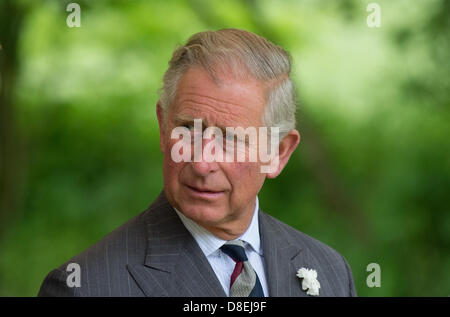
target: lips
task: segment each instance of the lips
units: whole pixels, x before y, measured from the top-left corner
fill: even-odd
[[[224,191],[221,191],[210,189],[211,188],[193,186],[189,185],[185,185],[186,187],[192,195],[197,197],[209,199],[217,198],[224,194]]]
[[[208,188],[202,187],[193,186],[189,185],[185,185],[191,189],[192,189],[196,191],[210,193],[219,193],[224,191],[213,190]]]

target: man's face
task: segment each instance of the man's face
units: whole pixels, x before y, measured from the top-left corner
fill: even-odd
[[[256,127],[260,127],[265,104],[264,86],[256,81],[241,82],[234,79],[225,79],[218,85],[214,83],[207,72],[198,67],[191,67],[180,79],[176,96],[168,113],[166,130],[162,126],[162,113],[158,111],[161,135],[161,147],[164,157],[163,170],[165,193],[169,202],[186,216],[195,221],[213,233],[224,238],[230,237],[245,230],[253,214],[255,199],[265,180],[265,174],[260,172],[260,162],[251,162],[247,159],[243,162],[206,162],[203,157],[199,162],[174,162],[171,156],[171,148],[180,139],[171,139],[171,131],[176,127],[183,126],[192,127],[195,119],[202,119],[203,126],[215,126],[225,131],[225,127]],[[212,140],[203,140],[203,146]]]

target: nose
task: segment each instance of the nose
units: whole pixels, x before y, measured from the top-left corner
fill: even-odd
[[[192,162],[191,164],[194,172],[199,176],[205,177],[206,176],[211,173],[216,171],[218,167],[214,166],[218,164],[215,162],[208,163],[210,162],[201,161],[199,162]]]
[[[209,139],[202,139],[202,143],[198,142],[203,146],[199,147],[193,147],[191,165],[194,172],[199,176],[206,176],[211,173],[217,171],[219,168],[218,163],[211,157],[205,157],[209,154],[204,153],[205,145],[209,142],[215,142]]]

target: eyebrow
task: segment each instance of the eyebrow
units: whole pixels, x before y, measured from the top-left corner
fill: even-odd
[[[202,121],[202,130],[204,130],[209,126],[207,120],[202,118],[194,118],[190,115],[181,114],[178,114],[174,115],[174,123],[176,126],[180,126],[186,124],[194,124],[194,119],[201,119]],[[216,125],[216,127],[220,129],[224,136],[226,133],[226,127],[220,126],[221,125]]]
[[[181,114],[177,114],[175,115],[174,116],[174,123],[178,124],[179,123],[189,123],[194,122],[194,118],[192,116],[188,115]]]

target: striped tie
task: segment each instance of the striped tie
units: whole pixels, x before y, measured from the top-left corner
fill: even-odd
[[[240,240],[233,240],[228,242],[221,247],[221,250],[235,261],[235,267],[231,276],[229,297],[264,297],[264,295],[261,284],[257,275],[247,258],[244,248],[244,242]]]

